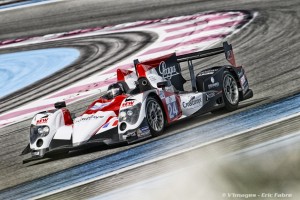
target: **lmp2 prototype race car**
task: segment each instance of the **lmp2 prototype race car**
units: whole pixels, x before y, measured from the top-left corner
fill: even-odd
[[[132,143],[150,137],[160,135],[168,124],[196,114],[202,114],[222,108],[231,111],[237,109],[239,102],[252,97],[253,93],[248,84],[244,69],[240,66],[236,66],[232,46],[225,42],[222,47],[177,56],[175,53],[142,62],[134,60],[135,71],[121,69],[117,69],[117,82],[109,86],[107,91],[90,105],[80,116],[73,118],[66,106],[65,102],[58,102],[54,104],[55,109],[42,112],[35,115],[31,123],[29,145],[23,150],[22,155],[31,153],[32,157],[23,162],[42,158],[56,151],[68,152],[72,150],[88,146],[104,144],[109,145],[120,143]],[[195,75],[194,66],[192,61],[215,55],[225,53],[225,57],[231,65],[216,66],[205,69]],[[190,89],[185,90],[183,85],[186,81],[181,74],[181,67],[184,63],[188,66],[191,85]]]

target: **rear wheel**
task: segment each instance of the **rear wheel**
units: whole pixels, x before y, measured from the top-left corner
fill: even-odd
[[[239,94],[238,87],[237,83],[235,79],[231,73],[227,71],[224,71],[223,78],[223,89],[222,87],[223,92],[223,96],[225,105],[225,109],[229,111],[233,111],[237,109],[238,108],[239,98]]]
[[[156,136],[160,135],[163,131],[164,130],[165,122],[164,116],[162,108],[160,104],[156,99],[152,97],[148,97],[146,103],[146,116],[150,131],[152,135],[152,136]]]

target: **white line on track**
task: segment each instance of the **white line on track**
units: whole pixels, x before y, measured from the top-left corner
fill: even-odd
[[[23,8],[36,6],[40,5],[47,4],[55,2],[64,1],[62,0],[45,0],[47,1],[38,2],[34,2],[22,5],[15,6],[1,9],[0,7],[0,12],[13,10],[17,9],[21,9]],[[12,4],[16,4],[18,3],[14,3]]]

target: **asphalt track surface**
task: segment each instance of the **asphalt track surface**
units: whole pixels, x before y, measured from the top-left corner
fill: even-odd
[[[267,103],[299,92],[300,76],[299,62],[300,38],[299,32],[300,28],[300,2],[296,0],[286,1],[223,1],[219,2],[211,1],[153,1],[132,1],[128,0],[120,2],[102,1],[94,1],[90,0],[85,2],[79,1],[60,2],[31,7],[20,10],[13,10],[0,13],[1,23],[0,39],[4,39],[47,34],[97,26],[117,24],[124,22],[148,19],[153,19],[190,14],[203,11],[218,10],[244,10],[257,11],[258,15],[253,22],[239,32],[227,39],[233,44],[237,61],[245,66],[250,85],[255,94],[253,99],[242,104],[237,112],[263,103]],[[143,144],[153,140],[159,140],[161,137],[129,146],[109,149],[104,148],[86,153],[77,153],[62,159],[36,162],[25,167],[19,154],[27,144],[30,120],[26,120],[17,124],[2,128],[0,132],[1,141],[0,152],[1,159],[0,170],[1,181],[0,190],[28,181],[92,160]],[[194,126],[227,116],[227,114],[209,115],[191,119],[188,123],[189,126]],[[76,103],[71,106],[71,110],[78,113],[84,110],[94,97]],[[162,137],[176,133],[180,130],[188,128],[187,123],[183,125],[179,123],[174,126],[170,127]],[[142,37],[143,44],[133,51],[137,51],[152,40],[154,36],[148,35]],[[298,126],[295,119],[286,129],[286,133]],[[24,50],[24,49],[12,49],[0,51],[2,53]],[[124,58],[132,52],[131,46],[123,56]],[[267,131],[259,134],[272,135],[273,131]],[[116,54],[117,50],[113,47],[111,56]],[[218,63],[222,58],[217,58],[212,61]],[[121,42],[124,47],[131,44]],[[122,58],[122,54],[117,60],[111,60],[112,63]],[[242,140],[247,144],[247,136]],[[121,176],[114,179],[123,180]],[[46,44],[50,47],[56,44]],[[273,130],[278,127],[268,127]],[[202,65],[208,64],[206,60]],[[20,101],[25,99],[14,99]]]

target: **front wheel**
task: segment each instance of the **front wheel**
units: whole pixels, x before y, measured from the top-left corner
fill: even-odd
[[[239,93],[237,83],[235,79],[231,73],[227,71],[224,71],[223,78],[223,89],[222,87],[224,101],[225,105],[225,109],[229,111],[233,111],[237,109],[238,108],[239,98]]]
[[[164,130],[165,122],[164,116],[162,108],[160,104],[156,99],[152,97],[148,97],[146,103],[146,116],[150,131],[152,135],[152,136],[156,136],[160,135],[163,131]]]

